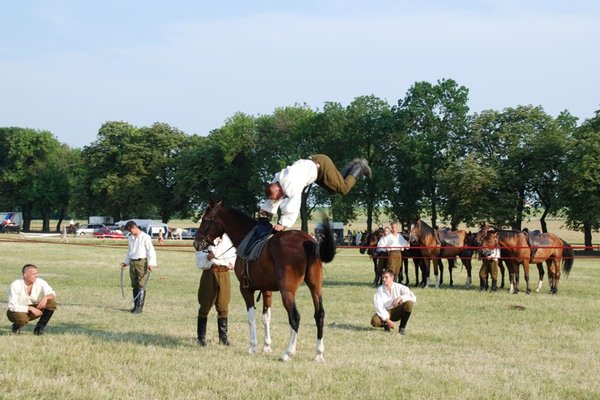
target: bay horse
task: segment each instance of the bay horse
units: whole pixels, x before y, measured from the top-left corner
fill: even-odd
[[[374,277],[373,286],[375,287],[379,286],[382,282],[382,271],[379,271],[378,262],[380,257],[375,251],[376,246],[379,239],[383,234],[383,229],[380,228],[374,232],[364,232],[361,237],[361,241],[359,249],[360,254],[364,254],[367,253],[371,259],[373,263],[374,273]]]
[[[300,317],[295,301],[296,291],[304,280],[310,291],[314,307],[314,316],[317,328],[316,361],[324,361],[324,345],[323,339],[324,315],[322,292],[323,280],[323,263],[332,262],[336,249],[333,234],[328,222],[322,224],[322,234],[317,241],[305,232],[296,230],[276,232],[269,240],[256,260],[246,263],[242,257],[237,257],[234,271],[240,283],[240,291],[246,304],[249,327],[249,353],[255,353],[258,342],[256,332],[256,310],[254,298],[255,291],[260,291],[263,297],[262,319],[265,331],[264,352],[271,352],[270,322],[271,314],[272,292],[277,291],[281,293],[283,304],[287,312],[290,326],[290,337],[287,349],[280,357],[280,361],[287,361],[295,354]],[[221,200],[216,204],[211,200],[203,215],[194,240],[194,248],[198,251],[204,250],[218,237],[226,233],[236,248],[257,223],[255,220],[238,210],[223,206]]]
[[[467,287],[470,287],[470,279],[472,266],[471,262],[472,252],[465,251],[471,247],[464,241],[468,234],[463,230],[450,231],[442,230],[442,231],[434,229],[418,218],[411,227],[410,236],[410,246],[420,250],[426,274],[422,283],[422,287],[428,287],[430,274],[430,265],[433,260],[434,266],[434,274],[436,277],[436,289],[443,283],[443,268],[442,259],[448,259],[449,265],[450,286],[453,286],[453,276],[452,272],[456,257],[460,258],[468,273]]]
[[[518,293],[519,265],[523,264],[526,287],[526,293],[530,294],[531,290],[529,279],[529,267],[532,262],[538,266],[539,278],[536,292],[540,291],[543,281],[544,274],[543,263],[546,262],[551,295],[556,295],[561,273],[561,266],[567,277],[571,270],[574,262],[574,252],[572,246],[556,235],[551,233],[543,233],[536,236],[522,231],[506,230],[492,228],[482,225],[478,235],[478,239],[482,247],[499,247],[501,251],[501,256],[507,264],[509,270],[511,284],[510,293]]]

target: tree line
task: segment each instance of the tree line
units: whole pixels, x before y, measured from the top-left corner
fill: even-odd
[[[160,218],[165,222],[174,217],[186,218],[194,215],[212,198],[224,200],[225,204],[253,214],[264,195],[263,188],[275,173],[298,159],[317,153],[328,154],[340,168],[354,157],[366,158],[373,170],[373,179],[361,181],[348,196],[330,196],[314,186],[304,189],[301,213],[301,228],[307,230],[309,219],[317,208],[327,207],[333,219],[347,223],[356,219],[358,210],[366,213],[368,230],[372,228],[383,212],[407,226],[419,214],[430,215],[433,223],[477,225],[481,221],[517,229],[536,210],[541,210],[540,227],[545,232],[547,216],[563,216],[569,228],[584,232],[585,246],[592,246],[592,233],[600,228],[600,110],[579,125],[577,118],[565,110],[554,118],[539,107],[529,105],[469,114],[467,88],[448,78],[434,82],[416,82],[394,106],[372,95],[357,97],[346,107],[336,102],[326,102],[320,110],[301,105],[278,108],[271,114],[258,116],[236,113],[206,136],[189,135],[165,123],[156,123],[148,127],[136,127],[124,121],[108,121],[100,127],[95,141],[80,149],[61,144],[50,132],[16,127],[0,128],[0,209],[23,212],[25,231],[34,215],[42,218],[44,232],[54,229],[48,225],[51,218],[58,218],[57,230],[66,216],[110,215],[119,219],[138,217]]]

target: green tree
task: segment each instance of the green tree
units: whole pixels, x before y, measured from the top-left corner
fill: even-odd
[[[408,91],[404,99],[399,100],[396,110],[398,120],[401,127],[411,139],[410,144],[413,148],[414,156],[411,168],[414,180],[418,181],[422,188],[424,196],[422,206],[429,208],[433,226],[437,224],[439,196],[438,189],[438,173],[459,156],[456,151],[466,135],[468,116],[468,89],[450,80],[440,80],[434,85],[428,82],[417,82]]]
[[[586,120],[580,127],[576,129],[569,143],[569,148],[561,175],[562,198],[566,207],[567,225],[572,229],[584,232],[584,245],[588,248],[592,248],[592,232],[600,230],[600,110],[596,110],[594,117]]]

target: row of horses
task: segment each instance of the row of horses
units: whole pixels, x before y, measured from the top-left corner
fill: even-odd
[[[412,246],[402,252],[405,273],[400,275],[401,283],[409,284],[408,271],[408,259],[412,257],[415,267],[416,285],[419,285],[419,270],[422,274],[421,285],[427,288],[429,284],[430,267],[433,263],[437,287],[443,283],[443,259],[447,259],[451,287],[453,283],[452,273],[456,260],[460,259],[467,272],[467,288],[471,286],[472,257],[476,252],[485,253],[486,249],[501,248],[500,268],[502,277],[500,288],[504,287],[505,274],[503,265],[506,265],[510,278],[510,293],[519,292],[519,266],[523,265],[527,293],[531,292],[529,277],[530,264],[537,264],[539,277],[536,291],[540,291],[545,274],[543,263],[547,264],[550,292],[556,295],[561,274],[561,263],[567,276],[574,263],[574,252],[572,246],[553,233],[540,233],[498,229],[482,223],[477,234],[462,230],[434,229],[419,219],[412,225],[410,234],[403,234]],[[378,256],[374,249],[383,231],[379,231],[363,234],[360,249],[361,254],[368,253],[374,261],[375,279],[376,284],[380,272],[377,263]]]

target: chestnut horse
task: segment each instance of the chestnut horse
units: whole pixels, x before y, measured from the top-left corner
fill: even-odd
[[[373,286],[377,286],[381,284],[382,280],[382,271],[379,271],[378,265],[378,261],[379,257],[375,251],[376,245],[378,241],[383,234],[383,230],[381,228],[374,232],[364,232],[361,237],[361,241],[359,249],[359,253],[363,254],[367,253],[373,262],[374,270],[374,277]]]
[[[317,241],[305,232],[294,230],[278,232],[271,237],[256,260],[246,263],[242,257],[237,258],[234,270],[240,284],[240,290],[247,308],[247,316],[250,328],[249,353],[255,353],[258,342],[256,333],[254,292],[258,290],[263,294],[263,321],[265,332],[263,351],[271,352],[270,321],[272,291],[280,291],[291,329],[288,347],[280,357],[280,361],[287,361],[295,354],[300,315],[296,306],[295,297],[297,290],[304,280],[311,293],[317,330],[316,361],[323,361],[324,347],[323,337],[324,313],[322,294],[323,272],[323,263],[331,262],[335,254],[335,244],[332,232],[328,223],[324,220],[322,237]],[[236,248],[256,224],[256,220],[233,208],[223,207],[221,201],[215,204],[212,200],[204,213],[194,241],[194,246],[197,251],[203,251],[218,237],[226,233]]]
[[[471,263],[472,251],[468,251],[470,246],[465,241],[467,234],[464,230],[450,231],[439,231],[432,228],[419,218],[411,227],[410,236],[410,246],[420,250],[425,267],[426,275],[423,281],[423,287],[428,287],[429,283],[430,269],[430,264],[433,260],[434,266],[434,274],[436,277],[436,288],[440,286],[443,282],[443,269],[442,258],[448,259],[450,280],[450,286],[453,286],[453,277],[452,273],[456,257],[460,258],[467,271],[468,276],[466,286],[470,288],[471,280],[471,271],[472,267]],[[444,243],[444,237],[448,239],[452,238],[452,243]],[[438,276],[438,266],[440,271]]]
[[[502,257],[508,266],[511,283],[511,293],[518,293],[519,265],[523,263],[526,286],[526,294],[531,292],[529,280],[529,266],[531,262],[537,264],[539,275],[538,285],[536,291],[540,291],[544,275],[543,262],[546,262],[551,294],[556,295],[561,273],[561,264],[566,275],[570,274],[574,261],[574,252],[572,246],[556,235],[551,233],[545,233],[538,235],[533,235],[520,231],[492,229],[483,224],[477,236],[482,247],[500,247]]]

